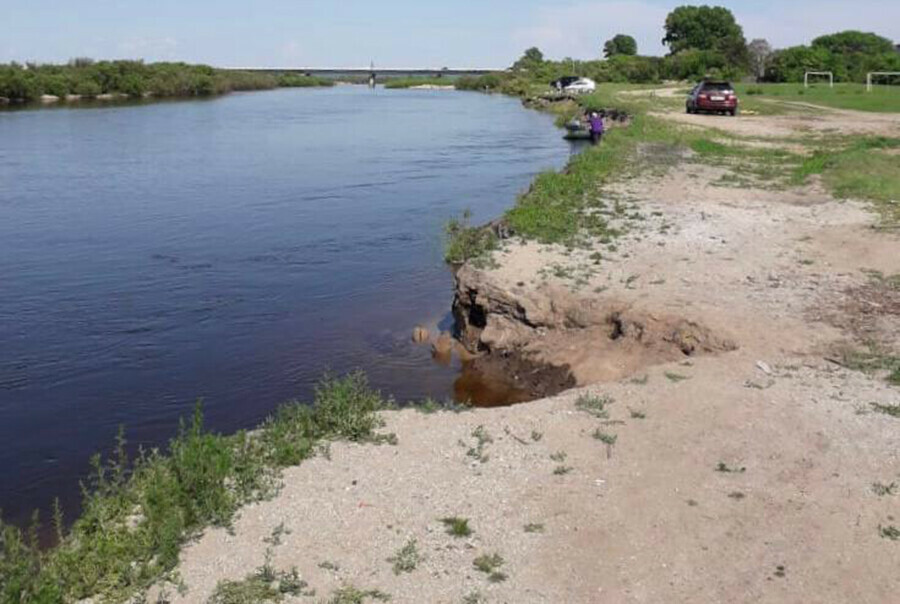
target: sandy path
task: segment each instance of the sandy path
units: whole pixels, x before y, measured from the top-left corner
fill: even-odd
[[[397,432],[398,446],[332,446],[332,459],[317,458],[286,473],[284,490],[277,499],[246,508],[231,533],[213,529],[186,549],[179,571],[190,591],[173,602],[204,602],[221,579],[241,579],[263,563],[270,533],[281,523],[290,531],[272,551],[276,568],[296,568],[318,595],[296,601],[323,602],[341,584],[382,590],[401,603],[507,602],[514,603],[704,603],[708,602],[883,603],[897,600],[900,543],[881,536],[879,526],[900,525],[900,494],[878,496],[872,483],[900,483],[900,419],[873,412],[871,404],[899,404],[900,391],[880,380],[841,368],[823,359],[836,344],[860,337],[858,322],[839,320],[869,280],[863,269],[900,274],[897,235],[872,231],[875,219],[862,203],[836,201],[815,187],[777,191],[718,186],[723,169],[690,164],[656,177],[618,183],[608,191],[644,213],[643,226],[612,250],[600,245],[604,260],[594,268],[588,251],[569,252],[532,245],[510,247],[490,276],[499,287],[536,292],[565,289],[572,295],[653,315],[675,315],[695,321],[739,345],[736,351],[633,369],[589,353],[601,338],[576,331],[546,335],[583,383],[616,376],[587,390],[614,399],[605,420],[576,409],[577,392],[512,408],[429,415],[409,411],[385,413],[388,431]],[[724,118],[670,114],[674,120],[776,137],[806,126],[807,118]],[[424,558],[413,572],[395,576],[388,558],[414,537]],[[869,334],[900,341],[900,317],[875,310],[864,319]],[[471,565],[476,555],[501,553],[507,580],[493,584]],[[475,534],[462,540],[447,535],[438,519],[448,516],[468,517]],[[483,462],[467,454],[479,425],[492,437]],[[879,116],[852,126],[861,130],[897,123],[900,118]],[[618,437],[611,448],[592,436],[598,430]],[[552,266],[568,269],[570,277],[553,276]],[[543,524],[543,532],[525,532],[528,523]],[[736,472],[716,471],[720,462]],[[574,288],[579,270],[585,281]]]

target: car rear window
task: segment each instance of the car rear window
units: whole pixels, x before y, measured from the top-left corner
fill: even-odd
[[[705,83],[702,90],[707,91],[727,92],[733,90],[732,84],[725,82],[718,83]]]

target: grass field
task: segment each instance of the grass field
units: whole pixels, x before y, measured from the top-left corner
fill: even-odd
[[[826,84],[811,85],[808,89],[801,84],[737,84],[736,89],[743,102],[770,99],[782,101],[802,102],[836,108],[875,112],[900,112],[900,86],[874,86],[872,92],[867,92],[865,84],[838,84],[832,89]]]

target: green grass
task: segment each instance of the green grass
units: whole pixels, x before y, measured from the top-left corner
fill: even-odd
[[[474,568],[480,572],[487,574],[490,582],[501,582],[507,580],[507,575],[499,570],[505,564],[505,560],[497,553],[489,555],[485,554],[478,557],[473,561]]]
[[[441,519],[441,522],[445,525],[447,534],[455,537],[462,538],[471,536],[473,532],[469,525],[469,520],[464,518],[456,517],[449,517]]]
[[[827,85],[816,84],[805,89],[802,83],[796,84],[736,84],[735,88],[743,103],[755,99],[769,99],[783,101],[808,103],[835,108],[874,112],[900,112],[900,86],[875,86],[872,92],[867,92],[865,84],[838,84],[832,89]]]
[[[410,539],[407,543],[390,558],[387,560],[392,563],[393,570],[396,575],[400,575],[404,573],[409,573],[416,569],[421,560],[421,556],[418,550],[416,539]]]
[[[870,374],[883,374],[888,383],[900,386],[900,356],[874,343],[869,342],[865,349],[858,350],[852,349],[843,350],[839,361],[841,365],[849,369]]]
[[[296,568],[288,572],[274,570],[268,562],[254,573],[240,581],[223,581],[219,582],[212,596],[207,600],[207,604],[251,604],[274,603],[282,602],[286,596],[312,596],[316,592],[307,590],[308,584],[300,578]]]
[[[465,210],[460,218],[450,218],[445,227],[445,233],[446,237],[444,254],[446,263],[455,264],[462,264],[470,260],[483,257],[496,249],[498,244],[498,240],[492,229],[481,226],[471,226],[471,210]]]
[[[386,80],[384,86],[388,89],[405,89],[423,85],[438,86],[455,86],[455,78],[449,77],[410,77],[408,78],[397,78]]]
[[[824,184],[838,198],[853,198],[871,201],[886,223],[900,224],[900,154],[896,154],[900,146],[900,139],[883,137],[863,137],[833,148],[819,150],[805,160],[794,170],[793,181],[798,184],[804,183],[812,175],[821,175]]]
[[[601,396],[585,395],[578,396],[575,404],[576,408],[591,415],[598,418],[605,419],[609,417],[609,413],[607,407],[615,401],[608,395]]]
[[[543,533],[545,529],[544,524],[540,523],[531,523],[524,525],[523,529],[525,533],[533,534],[536,533]]]
[[[229,526],[241,505],[270,497],[277,493],[281,468],[296,464],[313,455],[319,442],[340,438],[356,442],[386,442],[391,437],[375,434],[382,423],[377,413],[387,403],[369,387],[363,374],[352,374],[342,378],[325,378],[316,389],[314,404],[291,403],[283,406],[254,433],[240,432],[229,437],[206,430],[199,404],[191,420],[183,423],[165,451],[143,451],[135,461],[126,458],[124,436],[120,436],[116,453],[109,459],[93,458],[93,477],[84,485],[83,512],[66,534],[61,530],[62,520],[57,519],[61,541],[56,547],[42,552],[37,543],[38,526],[27,532],[0,522],[0,602],[50,603],[75,601],[92,596],[111,602],[123,602],[167,576],[177,565],[181,546],[207,526]]]
[[[364,604],[369,601],[387,602],[391,600],[391,596],[377,589],[371,590],[361,590],[351,585],[347,585],[335,591],[327,602],[327,604]]]

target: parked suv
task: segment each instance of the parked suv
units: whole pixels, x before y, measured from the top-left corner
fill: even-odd
[[[733,87],[730,82],[714,81],[702,81],[693,88],[689,94],[686,103],[687,113],[697,113],[702,111],[722,113],[727,113],[733,116],[737,114],[739,103]]]

